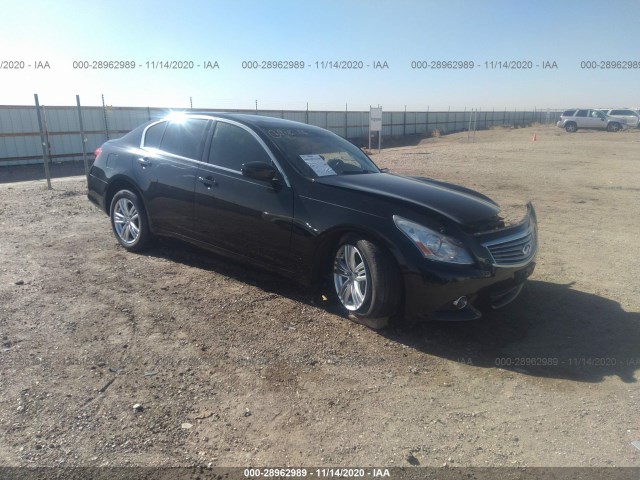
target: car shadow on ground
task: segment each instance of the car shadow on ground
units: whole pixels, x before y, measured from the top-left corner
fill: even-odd
[[[255,286],[267,292],[277,294],[281,296],[305,303],[315,303],[317,296],[321,294],[321,289],[311,290],[286,277],[276,274],[253,265],[245,265],[240,262],[218,255],[207,250],[173,238],[161,238],[154,242],[152,247],[144,250],[141,255],[152,257],[162,258],[191,267],[209,271],[226,276],[247,284]]]
[[[501,310],[490,312],[479,322],[435,322],[411,326],[391,328],[383,333],[387,337],[429,354],[483,368],[501,368],[541,377],[558,378],[584,382],[598,382],[609,376],[616,376],[626,383],[637,382],[635,374],[640,368],[640,312],[626,312],[617,301],[574,289],[572,284],[559,284],[529,279],[518,299]]]
[[[576,290],[572,284],[559,284],[536,280],[529,280],[518,299],[502,309],[490,312],[479,321],[463,322],[430,322],[418,324],[392,323],[391,327],[379,331],[380,335],[427,354],[483,368],[501,368],[540,377],[557,378],[585,382],[599,382],[608,376],[616,376],[626,383],[636,382],[634,375],[640,368],[640,313],[624,311],[618,302],[596,295]],[[347,318],[334,302],[322,300],[324,288],[308,289],[290,280],[259,269],[233,262],[177,240],[164,239],[143,255],[164,258],[193,267],[211,271],[290,299],[318,307],[330,313]]]

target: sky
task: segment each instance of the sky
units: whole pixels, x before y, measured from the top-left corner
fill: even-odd
[[[379,105],[386,111],[463,110],[562,109],[572,107],[640,107],[639,0],[565,0],[561,1],[501,0],[325,0],[173,0],[106,0],[91,2],[64,0],[1,0],[3,25],[0,41],[0,105],[33,105],[36,92],[42,105],[75,105],[75,96],[79,94],[83,105],[101,105],[103,94],[107,105],[193,108],[258,109],[363,110]],[[267,68],[269,61],[305,68]],[[100,61],[129,69],[97,68]],[[458,66],[475,68],[437,68],[452,65]],[[167,65],[189,68],[167,69]]]

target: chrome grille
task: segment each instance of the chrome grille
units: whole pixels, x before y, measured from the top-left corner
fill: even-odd
[[[537,248],[537,244],[535,236],[531,230],[523,234],[511,236],[483,244],[490,252],[496,266],[512,266],[525,263],[535,255]]]

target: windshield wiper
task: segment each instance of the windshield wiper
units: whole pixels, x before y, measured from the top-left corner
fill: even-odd
[[[340,172],[341,175],[362,174],[375,173],[368,170],[363,170],[365,169],[362,170],[348,170]]]

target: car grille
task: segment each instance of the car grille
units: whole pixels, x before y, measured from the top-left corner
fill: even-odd
[[[484,245],[490,252],[496,266],[513,266],[525,263],[535,255],[537,248],[537,244],[535,236],[531,230],[523,235],[512,236],[484,244]]]

